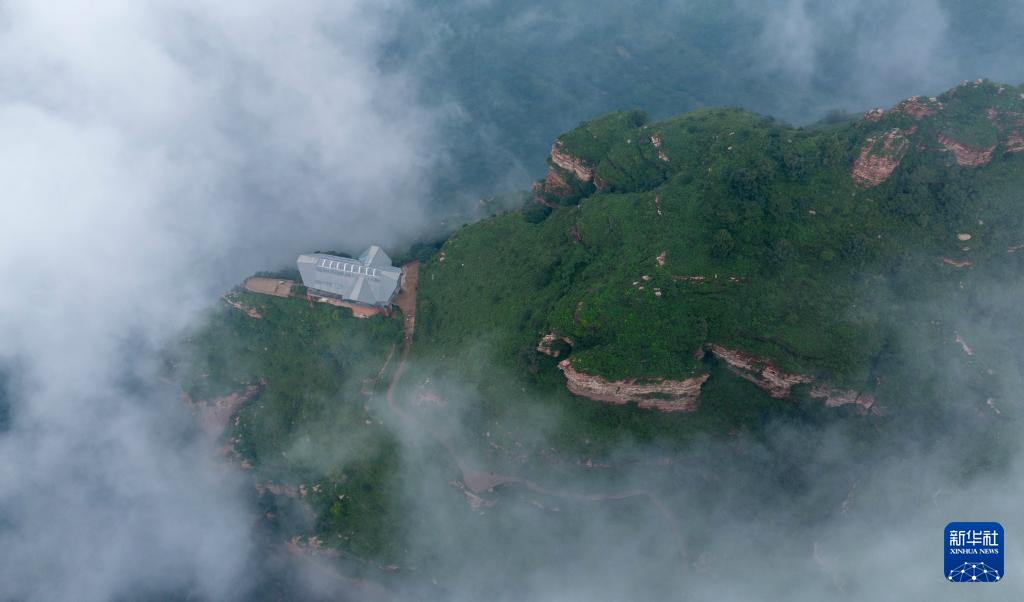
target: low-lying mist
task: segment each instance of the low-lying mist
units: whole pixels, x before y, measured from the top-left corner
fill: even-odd
[[[401,446],[401,497],[408,505],[411,528],[405,540],[416,576],[389,593],[363,583],[334,579],[330,568],[295,562],[259,528],[249,482],[200,435],[176,384],[162,380],[163,352],[198,323],[220,294],[254,271],[288,265],[299,251],[380,244],[393,248],[436,235],[479,194],[523,187],[540,175],[544,153],[557,133],[603,111],[636,106],[661,115],[710,104],[734,104],[807,123],[833,107],[852,110],[943,89],[968,76],[1022,81],[1019,1],[985,6],[924,0],[894,7],[866,0],[834,8],[824,3],[662,2],[652,9],[573,2],[511,8],[492,2],[234,1],[41,3],[15,0],[0,6],[0,281],[0,598],[17,600],[252,599],[269,579],[283,598],[556,600],[953,598],[938,574],[941,527],[951,520],[997,520],[1014,533],[1024,473],[1011,429],[1019,397],[1019,365],[996,367],[999,414],[980,412],[962,396],[957,370],[930,366],[926,377],[942,379],[943,399],[932,411],[893,412],[865,435],[865,419],[765,423],[762,435],[698,439],[682,450],[655,439],[600,451],[602,467],[529,472],[511,461],[495,466],[486,454],[466,455],[473,466],[518,478],[480,496],[494,505],[474,508],[449,481],[460,478],[458,463],[428,430],[459,444],[480,439],[471,412],[480,392],[449,369],[450,411],[437,418],[421,413],[390,425]],[[534,450],[573,417],[532,398],[509,404],[507,428]],[[677,31],[692,37],[691,19],[734,31],[745,43],[727,47],[699,38],[679,49]],[[675,86],[675,75],[699,64],[709,89]],[[619,71],[596,71],[577,54],[606,57]],[[1012,304],[1020,292],[1010,285],[989,294],[1001,306]],[[1023,566],[1011,539],[1006,572],[1016,575]],[[1013,600],[1012,581],[982,595]],[[630,20],[628,41],[607,35]]]

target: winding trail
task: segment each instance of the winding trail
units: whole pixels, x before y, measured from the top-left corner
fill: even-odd
[[[646,498],[664,518],[676,541],[684,570],[687,562],[687,554],[682,532],[677,519],[668,507],[656,494],[644,489],[634,489],[617,492],[588,494],[556,490],[538,484],[524,477],[478,470],[458,454],[451,443],[437,432],[431,430],[427,433],[445,448],[458,467],[467,490],[473,494],[488,492],[502,484],[519,484],[538,494],[574,501],[595,502],[621,500],[636,497]],[[404,333],[403,346],[399,362],[388,386],[386,398],[389,407],[403,418],[411,418],[411,414],[399,406],[395,399],[395,391],[402,377],[411,351],[415,328],[416,304],[420,264],[417,260],[402,266],[404,286],[394,302],[402,311],[404,320],[403,329]]]
[[[387,400],[389,407],[401,415],[408,416],[394,403],[394,391],[404,372],[411,349],[415,329],[416,307],[420,261],[412,261],[402,266],[402,288],[393,303],[401,309],[403,316],[403,345],[398,365],[389,384],[387,392]]]

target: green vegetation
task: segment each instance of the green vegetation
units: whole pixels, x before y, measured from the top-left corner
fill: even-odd
[[[799,385],[791,399],[774,399],[703,351],[709,342],[765,357],[783,369],[877,396],[887,415],[908,417],[898,427],[931,421],[937,399],[979,408],[1002,394],[991,374],[1018,374],[1024,358],[1015,355],[1024,313],[1012,295],[984,295],[1020,278],[1024,254],[1007,250],[1024,243],[1020,191],[1024,182],[1024,154],[996,153],[984,167],[961,168],[936,140],[940,131],[967,145],[1001,141],[1010,122],[989,120],[987,110],[1024,113],[1021,89],[988,84],[962,87],[940,98],[944,111],[921,120],[893,112],[876,122],[838,116],[813,128],[797,129],[765,117],[733,109],[704,109],[653,124],[634,111],[588,121],[560,138],[564,150],[594,169],[599,185],[575,181],[556,208],[534,203],[461,228],[446,241],[417,244],[401,257],[422,261],[412,360],[398,390],[422,438],[400,444],[381,396],[399,355],[402,318],[355,320],[346,309],[237,292],[236,300],[261,312],[262,320],[223,306],[175,355],[174,364],[191,398],[210,400],[264,380],[267,390],[241,410],[228,435],[258,481],[304,486],[313,521],[288,523],[286,502],[262,500],[287,535],[318,536],[325,544],[375,564],[402,561],[443,571],[473,556],[470,536],[465,558],[405,558],[403,541],[417,521],[464,520],[481,535],[505,528],[499,513],[469,512],[462,493],[447,483],[459,477],[450,452],[553,488],[570,477],[575,486],[599,491],[621,486],[618,469],[580,472],[582,459],[628,465],[639,453],[672,455],[707,437],[767,441],[766,427],[775,421],[841,428],[853,441],[851,453],[870,453],[886,421],[850,420],[855,408],[827,408]],[[675,379],[708,373],[695,413],[666,413],[590,401],[570,395],[557,364],[567,356],[578,370],[612,379]],[[864,143],[895,128],[907,132],[908,150],[889,179],[875,188],[857,188],[850,173]],[[401,471],[415,471],[433,490],[429,513],[401,487]],[[964,443],[964,453],[990,466],[1006,460],[979,442]],[[550,332],[569,339],[555,359],[536,350],[540,337]],[[973,324],[971,357],[956,339],[964,324]],[[512,491],[501,503],[529,502],[527,493]],[[948,265],[943,258],[973,263],[964,269]],[[555,530],[571,523],[549,517]],[[793,471],[768,466],[789,480]]]
[[[188,340],[175,354],[186,392],[192,399],[210,401],[264,380],[266,387],[258,399],[243,406],[227,432],[240,456],[252,465],[257,483],[270,481],[296,488],[303,484],[317,517],[312,531],[285,534],[317,534],[326,546],[338,546],[359,557],[389,560],[401,540],[398,523],[400,497],[388,490],[400,463],[392,432],[383,426],[372,396],[386,389],[388,375],[381,372],[395,345],[400,343],[401,322],[390,318],[355,319],[350,311],[323,304],[238,292],[236,297],[244,306],[256,308],[264,317],[257,320],[226,306],[213,311],[205,327]]]
[[[613,113],[588,122],[584,122],[560,138],[567,150],[588,164],[595,165],[606,158],[610,149],[629,134],[648,121],[647,115],[643,111],[634,110],[623,112]]]
[[[565,151],[585,158],[606,183],[604,191],[543,217],[532,207],[486,220],[457,232],[442,248],[446,261],[432,260],[423,270],[418,355],[451,359],[483,338],[493,345],[494,359],[508,368],[536,365],[533,349],[542,333],[554,331],[575,341],[572,359],[577,368],[613,379],[644,377],[684,377],[707,370],[697,351],[709,341],[770,357],[784,369],[815,375],[860,390],[873,390],[877,362],[909,317],[899,310],[920,302],[953,302],[958,281],[985,277],[988,269],[1008,260],[1006,250],[1020,233],[1021,218],[1013,190],[1021,180],[1020,156],[999,156],[981,169],[959,168],[939,149],[934,136],[949,123],[943,113],[916,123],[920,131],[910,141],[923,147],[909,152],[893,176],[880,187],[864,190],[855,186],[849,174],[864,140],[912,119],[894,112],[878,123],[859,120],[826,128],[794,129],[766,118],[735,110],[710,109],[647,125],[635,114],[618,114],[586,123],[561,138]],[[943,97],[947,112],[956,115],[993,106],[1021,111],[1020,90],[987,85],[961,87]],[[991,122],[954,119],[976,139],[989,135]],[[944,255],[986,265],[966,272],[942,263]],[[955,236],[964,230],[975,235],[967,252]]]
[[[828,49],[796,64],[779,59],[781,49],[770,44],[787,36],[767,16],[774,11],[763,3],[655,0],[639,9],[631,3],[593,0],[584,6],[561,0],[521,0],[516,3],[415,0],[416,9],[395,14],[398,33],[391,43],[384,67],[417,64],[422,102],[443,107],[453,103],[461,109],[439,132],[452,159],[440,168],[442,204],[455,197],[493,194],[496,186],[522,185],[522,175],[510,182],[510,166],[525,165],[527,173],[540,172],[551,140],[583,119],[638,106],[658,120],[686,111],[715,106],[740,107],[796,123],[811,123],[831,110],[862,111],[874,103],[890,103],[902,96],[940,91],[921,87],[1010,69],[992,57],[1024,55],[1024,36],[1019,36],[1018,7],[1012,0],[992,0],[984,3],[948,0],[939,3],[950,24],[939,38],[943,43],[918,58],[934,68],[904,77],[898,70],[878,69],[893,34],[885,24],[920,17],[913,6],[901,6],[880,14],[863,4],[843,12],[843,27],[829,27]],[[827,23],[831,11],[821,9],[807,14],[812,23]],[[954,65],[937,60],[941,56],[957,56]],[[430,48],[430,60],[422,60],[423,48]]]

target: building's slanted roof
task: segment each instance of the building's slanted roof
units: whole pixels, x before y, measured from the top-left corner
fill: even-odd
[[[346,258],[324,254],[305,254],[300,256],[296,262],[304,285],[308,288],[342,298],[346,300],[373,306],[385,306],[390,303],[399,286],[401,270],[392,265],[390,257],[378,246],[371,246],[357,259]]]
[[[359,258],[359,261],[366,265],[374,267],[392,267],[392,260],[382,248],[376,245],[374,245],[367,248]]]

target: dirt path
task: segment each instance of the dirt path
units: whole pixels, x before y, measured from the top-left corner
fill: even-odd
[[[403,346],[399,363],[388,387],[387,394],[387,400],[389,407],[401,414],[405,413],[398,408],[394,400],[394,391],[404,372],[407,360],[410,353],[415,329],[416,307],[420,261],[413,261],[402,266],[402,288],[393,303],[401,309],[403,316]]]
[[[550,489],[523,477],[478,470],[474,468],[458,454],[449,441],[436,432],[430,431],[430,435],[445,448],[460,470],[466,489],[474,495],[487,492],[500,485],[507,484],[520,484],[537,494],[570,500],[595,502],[627,499],[634,497],[645,497],[665,519],[666,525],[670,528],[678,543],[681,560],[685,563],[687,558],[685,545],[676,517],[657,495],[643,489],[597,494],[584,494]],[[403,266],[403,288],[394,303],[402,310],[404,318],[404,341],[399,363],[389,384],[386,397],[389,407],[404,418],[411,416],[395,402],[395,390],[401,379],[411,350],[415,328],[416,304],[420,264],[417,260]]]

